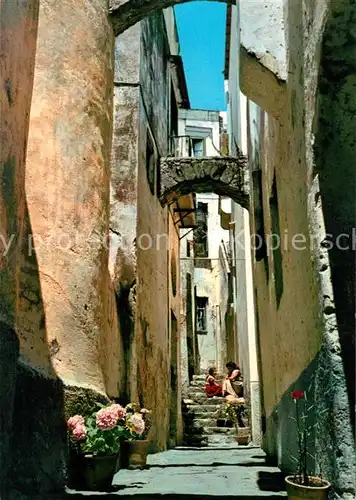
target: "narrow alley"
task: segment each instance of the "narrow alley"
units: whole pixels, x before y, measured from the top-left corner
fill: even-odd
[[[356,499],[355,394],[356,80],[356,0],[219,0],[215,2],[180,0],[0,0],[0,500],[62,500],[114,498],[188,500],[258,499],[321,500],[352,500]]]

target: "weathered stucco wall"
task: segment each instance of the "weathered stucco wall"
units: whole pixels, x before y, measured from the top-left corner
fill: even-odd
[[[120,334],[121,334],[125,369],[123,374],[124,384],[123,398],[128,398],[130,390],[130,379],[133,373],[131,361],[135,356],[135,345],[132,340],[134,330],[135,318],[136,256],[137,210],[138,151],[140,80],[140,64],[141,26],[137,25],[128,30],[115,40],[114,106],[112,152],[111,159],[110,198],[110,238],[109,269],[117,300]]]
[[[48,0],[41,5],[34,90],[32,103],[26,171],[26,190],[33,241],[40,272],[41,289],[44,302],[45,318],[42,322],[42,330],[46,330],[47,341],[52,347],[52,363],[60,376],[73,383],[84,383],[101,391],[105,390],[98,354],[101,348],[101,334],[108,328],[106,310],[108,299],[107,245],[108,221],[108,189],[112,102],[113,60],[113,39],[104,6],[98,2],[92,4],[94,16],[68,1],[62,8],[73,11],[59,34],[57,29],[64,12]],[[42,368],[33,338],[30,332],[21,336],[22,353],[28,361]],[[24,303],[19,327],[30,331],[35,326],[22,324],[30,318]],[[24,290],[31,288],[27,283],[26,262],[22,267],[22,282]],[[74,23],[74,9],[78,16]],[[58,57],[53,57],[53,51],[58,52]],[[89,56],[91,65],[85,64]]]
[[[330,228],[334,239],[341,232],[351,233],[351,215],[354,211],[354,175],[349,168],[353,161],[354,148],[348,112],[338,115],[339,102],[352,103],[346,96],[353,96],[347,50],[340,49],[340,40],[347,47],[348,24],[351,20],[353,7],[347,2],[333,3],[330,13],[325,2],[314,2],[304,9],[302,4],[290,0],[285,6],[288,77],[284,90],[286,106],[275,113],[265,112],[250,101],[248,121],[249,154],[252,170],[261,170],[261,185],[258,172],[252,175],[254,186],[252,198],[252,231],[261,230],[262,221],[268,252],[253,256],[264,408],[266,418],[264,447],[270,455],[276,457],[283,470],[288,471],[295,469],[291,457],[297,445],[290,418],[294,408],[289,394],[293,388],[309,390],[309,400],[315,403],[316,413],[309,417],[318,423],[317,435],[309,441],[317,456],[316,470],[321,465],[325,476],[333,483],[332,498],[353,498],[354,450],[350,410],[354,404],[347,398],[347,382],[353,362],[343,349],[343,342],[350,349],[349,335],[353,295],[347,281],[338,286],[339,277],[351,273],[347,251],[327,251],[326,231]],[[281,251],[274,251],[267,238],[276,231],[282,238]],[[333,70],[342,72],[341,79],[337,79],[337,92],[330,88]],[[281,90],[282,81],[277,85],[269,86],[269,103]],[[316,158],[313,149],[315,131],[319,140]],[[319,84],[320,58],[323,39],[322,73]],[[339,142],[344,130],[347,148]],[[345,193],[341,207],[338,201],[341,192]],[[321,418],[321,409],[327,407],[326,417]],[[253,99],[254,93],[248,94],[248,86],[244,86],[244,92]],[[343,304],[339,307],[336,298],[337,293]],[[316,114],[318,90],[320,108]],[[336,322],[341,313],[343,321]]]
[[[169,355],[168,357],[170,364],[169,370],[170,374],[170,399],[169,408],[170,412],[169,423],[169,436],[168,445],[171,447],[181,444],[183,439],[183,424],[181,408],[182,390],[181,351],[181,332],[180,327],[181,323],[180,312],[181,297],[180,292],[181,288],[180,281],[180,249],[179,228],[174,223],[173,214],[169,211],[168,218],[168,226],[169,242],[167,278],[168,284],[169,333]]]
[[[245,399],[250,406],[252,438],[255,443],[261,443],[261,415],[260,378],[258,371],[257,345],[255,321],[255,313],[251,255],[251,244],[249,214],[246,209],[233,202],[231,218],[231,245],[233,257],[234,310],[237,351],[239,363],[243,374]],[[240,16],[239,5],[231,7],[231,30],[230,37],[227,86],[228,92],[228,121],[229,151],[231,155],[236,154],[238,148],[247,155],[247,133],[246,120],[247,109],[246,98],[240,91],[240,50],[235,50],[243,39],[251,52],[256,42],[260,53],[264,53],[262,48],[266,43],[276,55],[270,59],[275,62],[277,54],[283,52],[283,47],[275,47],[276,39],[264,36],[265,24],[274,33],[275,23],[280,21],[280,16],[274,16],[274,12],[278,8],[277,3],[268,2],[261,7],[261,2],[250,3]],[[258,22],[253,22],[253,28],[243,20],[256,11],[260,12]],[[260,13],[268,10],[268,22]]]
[[[183,396],[187,396],[188,387],[196,368],[196,359],[198,355],[196,347],[195,316],[194,278],[193,232],[190,229],[182,229],[180,237],[180,287],[181,306],[180,313],[180,322],[181,356],[180,360],[181,370],[181,388]]]
[[[167,57],[169,49],[163,13],[158,13],[143,21],[125,41],[122,49],[131,62],[122,70],[132,74],[135,65],[139,72],[140,87],[132,100],[125,102],[118,120],[118,134],[123,134],[127,139],[119,139],[121,146],[117,151],[119,169],[125,168],[132,181],[125,186],[127,197],[121,200],[126,212],[123,219],[118,218],[115,212],[119,198],[116,194],[111,217],[122,239],[135,236],[135,250],[131,253],[134,257],[130,269],[134,277],[134,321],[132,327],[128,356],[128,396],[154,411],[151,433],[152,451],[166,448],[167,444],[172,445],[181,440],[182,426],[180,411],[180,374],[178,369],[180,352],[179,343],[180,304],[179,299],[179,237],[172,223],[168,208],[163,208],[159,201],[159,180],[157,176],[158,157],[168,152],[170,78]],[[130,257],[130,249],[122,248],[126,255]],[[151,163],[147,155],[151,147]],[[177,278],[173,288],[172,275]],[[118,314],[125,315],[127,310],[123,309]],[[122,274],[119,278],[121,285],[124,281]],[[152,173],[148,176],[148,163]],[[131,224],[136,220],[136,228]],[[118,255],[118,263],[123,260]],[[127,154],[131,155],[127,161]]]
[[[12,430],[12,414],[15,392],[19,393],[19,385],[16,386],[16,369],[19,346],[18,338],[15,331],[19,297],[19,265],[26,209],[24,185],[25,171],[25,157],[33,82],[38,20],[38,1],[34,0],[26,3],[3,0],[0,6],[0,72],[1,76],[0,95],[0,172],[2,189],[0,195],[0,369],[0,498],[7,498],[8,494],[7,472],[11,466],[13,445],[9,442]],[[27,443],[20,438],[16,445],[25,449]],[[18,381],[21,385],[21,376]]]
[[[194,272],[194,284],[195,285],[197,297],[208,297],[207,312],[207,328],[206,333],[201,334],[197,333],[200,362],[200,370],[204,372],[211,366],[215,366],[221,374],[225,371],[226,358],[229,354],[226,351],[226,336],[225,334],[224,311],[226,307],[226,297],[227,289],[223,291],[223,296],[220,295],[221,287],[221,280],[224,280],[220,263],[220,245],[223,240],[227,245],[229,238],[229,233],[221,227],[221,221],[219,211],[219,197],[212,193],[197,194],[197,203],[202,202],[208,205],[207,235],[208,243],[208,259],[203,263],[196,266]],[[230,356],[234,356],[231,352]]]
[[[219,249],[219,260],[217,261],[218,271],[218,286],[219,290],[218,313],[217,320],[219,324],[218,360],[218,364],[220,367],[220,372],[226,373],[226,363],[231,360],[237,360],[237,356],[235,341],[235,330],[233,320],[232,307],[232,295],[230,292],[230,281],[231,277],[230,272],[230,267],[227,253],[226,240],[224,245],[222,242]]]
[[[114,89],[114,120],[113,141],[111,161],[112,167],[111,171],[110,236],[110,272],[116,288],[119,294],[121,287],[131,286],[135,278],[135,264],[136,260],[135,247],[137,216],[137,183],[138,139],[139,85],[140,35],[141,31],[139,25],[132,28],[116,39]]]
[[[334,239],[339,235],[339,246],[334,244],[329,254],[338,328],[340,336],[341,352],[351,409],[355,406],[355,331],[354,327],[355,299],[355,263],[354,252],[355,248],[356,180],[355,159],[356,155],[354,117],[356,98],[356,86],[354,53],[355,47],[349,40],[349,34],[352,29],[356,10],[352,2],[344,1],[338,3],[332,2],[323,37],[321,65],[318,86],[318,112],[317,119],[314,123],[316,139],[315,173],[318,173],[319,185],[322,201],[326,233],[333,235]],[[354,414],[351,410],[353,426],[355,426]]]
[[[288,438],[288,416],[287,407],[281,414],[276,408],[283,394],[288,392],[292,383],[299,379],[300,374],[312,361],[319,351],[322,333],[318,295],[318,291],[313,272],[309,251],[293,249],[289,239],[289,244],[282,247],[283,277],[275,275],[272,247],[273,242],[269,244],[269,252],[264,259],[255,262],[255,285],[257,300],[261,363],[263,384],[263,400],[268,426],[279,428],[278,438],[269,428],[266,437],[266,448],[273,455],[277,455],[282,466],[291,467],[289,461],[291,444]],[[276,176],[280,222],[280,235],[287,235],[290,239],[296,234],[308,235],[307,193],[306,184],[293,162],[303,161],[303,155],[294,141],[287,142],[282,127],[276,120],[260,111],[254,104],[250,102],[250,157],[258,161],[260,148],[264,147],[264,154],[261,158],[263,205],[263,216],[265,233],[270,239],[273,232],[270,208],[274,172]],[[279,306],[276,297],[276,280],[283,280],[283,290]],[[266,121],[260,125],[260,137],[256,136],[256,128],[253,124],[260,121],[261,113]],[[252,233],[258,231],[255,222]],[[253,147],[257,147],[258,151],[253,151]],[[293,135],[297,139],[297,131]],[[281,430],[285,427],[286,434]],[[295,310],[295,316],[290,312]],[[258,167],[255,163],[252,168]]]
[[[65,439],[63,421],[75,402],[86,395],[101,398],[106,392],[111,396],[118,396],[120,389],[120,350],[115,307],[108,272],[108,255],[109,159],[111,144],[113,62],[113,35],[104,3],[95,0],[85,9],[75,1],[64,1],[60,6],[49,0],[41,2],[26,164],[26,199],[28,207],[19,281],[20,295],[16,324],[20,342],[21,367],[19,371],[19,390],[15,401],[16,429],[13,443],[14,457],[12,473],[13,482],[24,490],[42,492],[58,488],[63,484],[63,467]],[[23,393],[37,395],[30,413]]]

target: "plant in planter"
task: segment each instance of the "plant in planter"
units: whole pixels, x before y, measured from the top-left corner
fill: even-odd
[[[151,411],[144,408],[139,408],[135,403],[131,403],[125,407],[125,412],[126,410],[124,425],[125,429],[124,440],[122,444],[122,448],[120,464],[122,468],[137,469],[141,469],[146,467],[149,442],[147,439],[148,434],[151,427]]]
[[[244,423],[242,418],[244,415],[244,406],[240,404],[227,403],[225,411],[228,416],[229,420],[233,422],[236,430],[236,441],[241,445],[247,445],[250,441],[250,429],[246,427]]]
[[[235,418],[234,414],[231,411],[231,405],[228,403],[226,403],[221,406],[218,416],[217,421],[217,427],[226,427],[231,428],[234,426]]]
[[[317,477],[309,473],[308,468],[308,456],[314,458],[308,450],[308,441],[311,437],[313,429],[318,425],[309,422],[308,413],[315,407],[308,405],[306,393],[302,390],[294,390],[291,395],[294,402],[296,415],[293,419],[296,423],[298,447],[298,458],[293,457],[297,465],[294,475],[287,476],[285,479],[288,496],[290,500],[309,499],[314,499],[323,500],[327,498],[328,491],[331,486],[329,482],[321,477]],[[322,414],[326,409],[318,412],[318,418]]]
[[[125,422],[126,410],[120,404],[111,404],[106,406],[100,405],[100,409],[85,417],[81,415],[74,415],[68,419],[67,424],[70,445],[69,478],[70,487],[77,489],[90,490],[105,490],[110,488],[113,477],[117,469],[121,441],[126,432],[125,427]]]

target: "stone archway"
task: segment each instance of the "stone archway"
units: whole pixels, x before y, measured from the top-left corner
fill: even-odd
[[[181,3],[194,0],[128,0],[124,1],[116,0],[110,0],[109,12],[114,30],[116,36],[122,33],[131,26],[135,24],[156,11]],[[216,1],[233,5],[235,3],[231,0],[209,0],[212,1]]]
[[[163,205],[172,202],[180,196],[194,192],[214,192],[217,194],[229,197],[244,208],[249,209],[249,181],[247,159],[243,154],[236,157],[227,156],[194,158],[190,157],[173,157],[161,158],[161,201]]]

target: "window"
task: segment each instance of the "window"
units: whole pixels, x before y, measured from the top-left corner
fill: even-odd
[[[255,170],[252,172],[252,176],[254,195],[254,214],[256,234],[255,237],[255,255],[257,262],[267,257],[267,251],[265,239],[264,216],[263,210],[262,189],[262,170]]]
[[[228,278],[228,302],[229,304],[233,304],[234,300],[233,287],[233,277],[231,272],[229,272],[227,276]]]
[[[187,137],[189,148],[188,147],[189,153],[188,151],[189,156],[194,157],[201,157],[206,155],[206,139],[213,136],[212,135],[213,132],[211,128],[207,127],[196,127],[187,125],[185,128],[185,133]]]
[[[195,157],[203,157],[204,155],[204,139],[198,138],[199,139],[193,138],[192,139],[192,156]]]
[[[273,240],[273,258],[274,274],[275,292],[276,298],[277,308],[279,308],[280,302],[283,292],[283,271],[282,260],[280,230],[278,200],[277,192],[276,177],[274,176],[271,195],[269,202],[270,208],[271,221]]]
[[[149,131],[147,129],[146,148],[146,170],[147,178],[151,193],[154,195],[155,194],[156,174],[156,164],[154,150],[153,142]]]
[[[174,297],[176,296],[177,292],[177,265],[175,253],[173,253],[171,259],[171,279],[172,293]]]
[[[190,249],[191,251],[190,245],[190,241],[188,240],[186,241],[187,245],[186,252],[187,257],[190,257],[191,254]]]
[[[254,240],[255,258],[257,262],[263,260],[267,282],[269,281],[269,266],[265,234],[264,215],[262,193],[262,171],[259,169],[252,172],[253,195],[254,201],[254,211],[255,231]]]
[[[196,297],[196,329],[198,333],[207,333],[207,312],[208,298],[206,297]]]
[[[194,230],[194,257],[208,257],[208,203],[198,203],[196,215],[196,226],[197,226]]]

